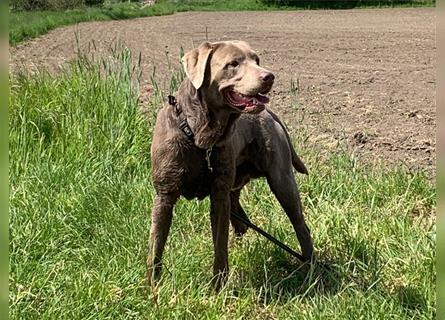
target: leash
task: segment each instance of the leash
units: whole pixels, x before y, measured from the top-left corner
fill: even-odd
[[[277,239],[265,231],[248,220],[239,215],[235,212],[231,212],[231,215],[239,221],[245,224],[250,228],[254,230],[282,249],[298,259],[303,262],[306,262],[303,256],[292,249],[288,246]],[[168,104],[175,108],[176,115],[180,118],[180,128],[189,139],[193,140],[194,135],[189,125],[185,116],[182,111],[178,106],[177,99],[173,96],[169,94],[168,99]],[[213,173],[213,169],[211,165],[210,158],[212,151],[212,147],[206,150],[206,158],[207,166],[210,172]]]
[[[305,260],[303,256],[292,249],[288,246],[277,239],[259,227],[255,225],[251,222],[242,217],[235,212],[231,212],[231,215],[238,220],[257,232],[282,249],[298,259],[303,262],[305,262]]]

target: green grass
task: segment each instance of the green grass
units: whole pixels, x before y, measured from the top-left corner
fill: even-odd
[[[304,141],[304,130],[296,134],[296,144],[310,171],[309,177],[297,176],[308,222],[312,232],[319,262],[311,268],[302,267],[297,261],[251,231],[238,241],[231,233],[230,250],[231,273],[228,284],[219,295],[213,292],[210,283],[213,257],[208,202],[180,200],[175,210],[173,225],[167,245],[162,282],[157,290],[148,292],[144,286],[145,260],[151,208],[154,191],[150,181],[150,144],[155,115],[160,105],[154,98],[146,121],[137,110],[137,63],[132,64],[130,51],[118,48],[108,60],[95,62],[83,57],[73,63],[70,69],[57,76],[45,74],[15,76],[11,78],[9,155],[10,161],[10,274],[10,319],[433,319],[435,315],[435,189],[433,183],[418,172],[359,164],[355,158],[341,151],[326,155]],[[290,224],[263,180],[257,180],[243,191],[241,201],[251,219],[292,247],[298,247]]]
[[[174,3],[167,0],[159,1],[153,6],[141,8],[138,4],[130,3],[115,4],[102,7],[93,7],[60,11],[14,11],[10,12],[9,28],[9,43],[14,46],[25,40],[33,38],[46,33],[51,30],[61,26],[88,21],[100,21],[125,19],[172,14],[176,12],[193,11],[217,11],[264,10],[284,10],[324,8],[378,7],[395,5],[400,6],[435,6],[435,0],[371,0],[361,1],[358,5],[350,6],[351,1],[320,1],[316,2],[299,0],[298,2],[287,1],[285,5],[276,5],[275,1],[243,0],[219,0],[189,1],[185,0]],[[367,3],[374,1],[375,4]]]

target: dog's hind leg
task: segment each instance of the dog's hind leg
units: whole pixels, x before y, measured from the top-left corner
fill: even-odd
[[[234,215],[235,213],[238,217],[239,216],[245,220],[249,221],[249,219],[241,206],[239,200],[241,188],[237,190],[235,190],[230,193],[231,207],[231,214],[230,221],[234,232],[236,236],[240,236],[244,235],[247,231],[248,230],[248,226],[242,222],[237,219]]]
[[[309,229],[305,222],[302,210],[302,205],[296,183],[292,172],[283,172],[280,170],[275,170],[275,172],[267,177],[268,184],[289,218],[296,234],[298,240],[301,247],[303,257],[308,261],[313,258],[313,245]]]
[[[156,195],[154,202],[149,240],[149,244],[147,262],[147,275],[146,279],[149,286],[154,282],[160,278],[162,261],[162,256],[172,220],[173,207],[179,197],[175,195]]]

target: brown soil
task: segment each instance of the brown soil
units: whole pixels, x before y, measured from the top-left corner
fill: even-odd
[[[411,9],[367,9],[332,11],[328,10],[283,12],[191,12],[167,16],[118,21],[84,23],[55,30],[40,38],[30,41],[10,50],[10,62],[12,70],[22,65],[29,69],[44,66],[53,71],[75,56],[75,30],[79,32],[81,46],[86,46],[93,39],[99,52],[104,52],[115,40],[120,39],[137,55],[141,51],[144,70],[143,80],[149,83],[154,67],[161,86],[169,81],[169,69],[178,67],[180,46],[187,50],[205,40],[207,31],[209,40],[240,39],[247,41],[259,53],[263,65],[273,71],[277,77],[275,88],[271,96],[271,108],[277,111],[290,126],[305,125],[308,129],[309,142],[333,153],[339,144],[348,146],[365,161],[383,160],[383,164],[406,164],[409,168],[425,170],[431,177],[435,177],[436,143],[435,139],[436,117],[435,103],[436,75],[435,11],[432,7]]]

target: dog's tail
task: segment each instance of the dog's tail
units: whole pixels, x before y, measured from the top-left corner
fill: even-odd
[[[292,160],[292,164],[296,171],[300,173],[308,175],[308,170],[303,162],[296,153],[289,135],[284,125],[277,115],[269,109],[266,110],[271,114],[271,115],[275,121],[276,121],[280,124],[284,131],[288,142],[291,153]]]

